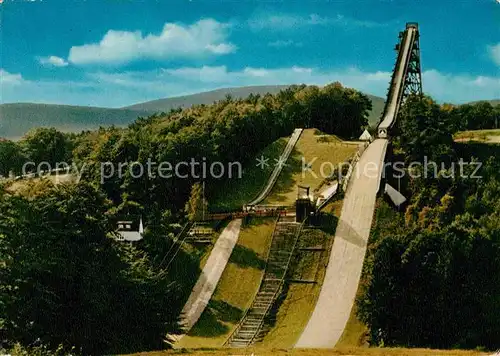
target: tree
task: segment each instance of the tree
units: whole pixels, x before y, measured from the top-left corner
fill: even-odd
[[[198,182],[192,185],[190,198],[186,204],[185,210],[188,216],[189,220],[194,221],[202,220],[207,209],[208,205],[204,197],[203,188],[202,184]]]
[[[36,164],[43,162],[47,162],[52,168],[56,168],[56,163],[61,162],[67,162],[71,156],[71,143],[62,132],[59,131],[54,128],[36,128],[27,133],[21,140],[20,143],[24,148],[27,156]]]
[[[15,174],[18,175],[22,173],[22,166],[25,161],[25,157],[22,152],[20,146],[15,142],[8,140],[4,140],[0,139],[0,176],[4,176],[7,177],[11,171]]]
[[[408,97],[399,114],[398,122],[400,122],[400,132],[398,145],[405,151],[407,161],[417,161],[422,162],[425,157],[436,162],[449,162],[453,155],[452,148],[453,141],[449,118],[446,111],[441,110],[440,106],[435,103],[430,97],[413,95]]]
[[[490,102],[482,101],[476,103],[460,105],[452,111],[453,123],[457,130],[468,130],[491,129],[498,128],[500,117],[500,105],[493,106]]]
[[[0,192],[0,281],[0,334],[11,344],[18,343],[27,346],[37,342],[55,349],[61,344],[69,350],[73,345],[82,354],[105,354],[126,353],[165,348],[164,339],[167,334],[176,334],[179,330],[177,318],[182,307],[174,285],[152,268],[147,256],[140,253],[134,248],[117,242],[112,238],[114,229],[113,220],[107,213],[109,204],[101,193],[86,183],[73,186],[60,186],[50,188],[36,197],[26,197]]]

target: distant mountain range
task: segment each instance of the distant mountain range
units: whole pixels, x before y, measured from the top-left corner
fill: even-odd
[[[103,126],[125,126],[132,122],[140,116],[148,116],[152,113],[138,110],[102,108],[92,107],[61,105],[22,103],[16,103],[12,104],[4,104],[0,105],[0,137],[12,139],[18,139],[31,129],[37,127],[54,127],[64,132],[79,132],[83,130],[93,130]]]
[[[55,127],[64,132],[79,132],[83,130],[93,130],[103,126],[109,126],[113,125],[121,127],[128,125],[140,116],[148,116],[158,112],[167,112],[174,108],[180,107],[184,108],[200,104],[210,104],[215,101],[223,99],[229,94],[234,98],[244,98],[251,94],[262,94],[269,93],[274,94],[288,87],[283,85],[275,86],[252,86],[220,89],[196,94],[156,100],[137,104],[121,108],[104,108],[77,106],[26,103],[0,104],[0,137],[12,139],[18,139],[31,129],[37,127]],[[373,108],[369,117],[369,125],[375,125],[379,119],[384,105],[384,99],[376,96],[368,95],[372,102]],[[500,104],[500,99],[492,101]]]
[[[167,111],[171,109],[180,107],[185,108],[195,105],[204,104],[210,104],[214,102],[225,98],[229,94],[234,98],[245,98],[252,94],[264,94],[268,93],[275,94],[284,89],[288,88],[288,85],[277,85],[275,86],[251,86],[221,89],[189,95],[177,97],[155,100],[126,107],[122,109],[129,109],[146,111],[150,112]],[[372,112],[370,113],[369,120],[370,125],[376,124],[382,113],[385,100],[379,97],[367,94],[372,101]]]

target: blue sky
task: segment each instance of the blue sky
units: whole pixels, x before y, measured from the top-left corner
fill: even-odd
[[[164,1],[128,0],[35,0],[31,1],[3,0],[1,8],[0,102],[35,102],[112,107],[120,107],[144,101],[231,86],[302,83],[322,85],[334,81],[380,96],[385,95],[395,57],[394,46],[407,21],[419,22],[420,27],[424,91],[440,101],[460,103],[473,100],[500,98],[500,3],[496,0],[386,0],[375,1],[363,0],[299,1],[202,0]]]

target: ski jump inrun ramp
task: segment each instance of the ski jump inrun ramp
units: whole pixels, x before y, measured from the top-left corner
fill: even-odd
[[[415,64],[412,57],[418,50],[418,24],[408,23],[405,30],[401,35],[401,41],[398,48],[398,55],[391,82],[382,120],[378,128],[378,134],[379,138],[370,144],[361,157],[355,168],[347,189],[325,277],[317,303],[309,321],[295,346],[299,348],[330,348],[335,347],[343,332],[349,318],[355,299],[361,274],[375,208],[376,197],[380,187],[388,141],[389,130],[394,126],[399,109],[407,88],[412,85],[409,81],[415,73]],[[420,76],[420,67],[418,62],[416,75]],[[421,88],[421,82],[416,86]]]

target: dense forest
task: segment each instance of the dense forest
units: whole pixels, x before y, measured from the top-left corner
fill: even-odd
[[[170,346],[168,336],[180,332],[179,313],[199,273],[198,260],[184,250],[167,270],[163,260],[181,223],[197,213],[193,196],[200,195],[200,179],[195,177],[165,179],[146,175],[136,177],[132,171],[102,180],[101,163],[164,161],[175,162],[195,160],[251,162],[259,150],[298,127],[312,127],[348,139],[357,138],[366,125],[371,103],[365,95],[335,83],[324,87],[294,86],[274,95],[256,96],[236,100],[230,97],[210,105],[201,105],[138,119],[126,129],[108,128],[77,134],[65,134],[54,129],[42,128],[30,132],[18,142],[0,140],[0,175],[20,174],[24,162],[47,162],[52,169],[60,161],[85,169],[79,184],[55,186],[47,181],[35,182],[13,193],[0,185],[0,343],[5,349],[16,345],[64,350],[85,354],[106,354],[161,349]],[[499,155],[494,149],[454,143],[451,134],[462,129],[497,127],[499,108],[483,103],[462,106],[438,105],[429,98],[409,98],[401,111],[399,135],[394,142],[394,152],[406,161],[423,160],[425,155],[450,166],[460,157],[481,159],[483,179],[439,178],[406,180],[405,193],[412,198],[405,212],[396,212],[382,200],[364,272],[363,292],[359,299],[360,318],[370,327],[372,344],[441,347],[497,347],[500,330],[500,228],[498,216],[500,209]],[[135,246],[128,246],[114,240],[117,217],[131,214],[142,214],[147,228],[144,240]],[[227,177],[207,178],[208,196],[222,193]]]
[[[399,137],[394,140],[394,160],[423,163],[426,159],[439,163],[437,176],[413,175],[403,179],[404,194],[410,199],[405,209],[399,212],[386,201],[379,200],[369,248],[365,262],[361,293],[358,299],[358,317],[369,327],[371,344],[376,345],[439,348],[473,348],[498,349],[500,345],[500,237],[500,147],[494,145],[453,142],[452,135],[458,129],[497,127],[498,111],[483,103],[456,108],[445,105],[440,106],[427,97],[412,97],[405,103],[400,113]],[[466,162],[478,162],[483,164],[477,173],[478,164],[465,165],[462,175],[457,167],[461,158]]]
[[[0,341],[6,348],[16,344],[66,350],[85,354],[129,352],[169,347],[165,335],[179,333],[178,315],[199,272],[196,259],[184,251],[167,271],[162,263],[181,222],[197,214],[192,196],[200,193],[199,179],[195,177],[164,179],[147,175],[136,178],[131,170],[123,176],[102,180],[101,162],[188,161],[192,159],[249,162],[261,148],[299,127],[313,127],[346,138],[355,138],[366,125],[371,103],[363,94],[335,83],[322,88],[311,86],[293,86],[275,95],[256,96],[235,100],[229,97],[212,105],[202,105],[138,119],[126,129],[108,128],[77,134],[64,134],[54,129],[40,128],[28,133],[18,142],[0,140],[0,175],[21,174],[24,162],[45,163],[52,169],[61,161],[84,168],[80,184],[54,186],[46,181],[31,184],[14,194],[2,188],[0,194],[1,281],[0,298]],[[450,167],[460,157],[483,160],[483,179],[471,180],[446,175],[406,181],[405,193],[412,198],[405,212],[396,212],[382,200],[364,272],[363,292],[358,301],[360,318],[370,327],[372,344],[439,347],[499,347],[494,335],[500,334],[499,286],[500,279],[498,213],[500,209],[499,161],[493,148],[481,155],[484,149],[453,142],[452,134],[458,130],[497,127],[500,108],[484,103],[456,107],[436,104],[429,98],[409,98],[402,110],[394,152],[408,162],[429,157]],[[141,213],[145,217],[148,228],[143,242],[133,247],[114,241],[114,222],[118,216]],[[212,195],[220,193],[226,180],[207,177]]]
[[[28,183],[14,193],[0,186],[0,342],[5,349],[17,344],[22,346],[64,350],[85,354],[105,354],[152,350],[170,347],[167,336],[179,332],[178,318],[183,305],[199,273],[198,259],[183,250],[167,270],[163,261],[182,222],[196,214],[191,197],[200,191],[199,179],[192,177],[166,179],[147,175],[135,178],[133,171],[101,181],[101,163],[164,161],[174,162],[196,160],[246,162],[252,160],[257,152],[280,137],[291,134],[295,127],[316,127],[349,139],[358,136],[366,124],[371,102],[365,95],[335,83],[322,88],[304,85],[291,87],[275,95],[256,96],[235,100],[229,97],[212,105],[202,105],[138,119],[126,129],[108,128],[77,134],[66,134],[50,128],[40,128],[30,132],[18,142],[0,140],[0,175],[21,174],[23,163],[33,161],[30,172],[42,161],[54,169],[59,161],[85,168],[81,181],[73,185],[55,185],[45,180]],[[144,240],[134,246],[126,246],[114,239],[117,217],[141,213],[147,227]],[[212,196],[224,188],[225,178],[209,178]]]

